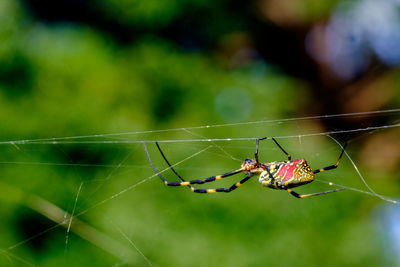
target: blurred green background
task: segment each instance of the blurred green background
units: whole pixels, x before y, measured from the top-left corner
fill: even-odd
[[[160,143],[171,164],[183,161],[176,168],[186,179],[199,179],[237,169],[245,158],[254,156],[254,140],[211,142],[182,142],[188,139],[277,137],[282,146],[296,158],[306,158],[314,169],[336,163],[341,148],[327,136],[298,136],[331,131],[344,131],[333,136],[341,142],[349,141],[348,152],[370,186],[383,195],[396,200],[400,194],[399,180],[400,146],[398,127],[374,131],[348,132],[354,129],[364,129],[399,124],[400,24],[399,4],[394,1],[287,1],[265,0],[242,1],[176,0],[64,0],[60,1],[2,0],[0,4],[0,117],[2,122],[0,164],[0,266],[396,266],[400,265],[400,207],[365,193],[349,190],[299,201],[285,192],[261,188],[256,178],[229,194],[194,194],[185,188],[166,188],[154,174],[144,154],[142,140],[179,141]],[[367,190],[348,158],[344,157],[339,169],[317,175],[318,181],[297,189],[300,194],[329,190],[328,181],[362,190]],[[260,145],[260,159],[266,162],[285,159],[285,155],[268,139]],[[150,155],[159,171],[167,166],[152,143],[147,143]],[[390,112],[303,119],[291,119],[309,116],[377,111],[394,109]],[[209,186],[228,186],[243,177],[239,175]],[[171,171],[164,173],[168,180],[177,180]]]

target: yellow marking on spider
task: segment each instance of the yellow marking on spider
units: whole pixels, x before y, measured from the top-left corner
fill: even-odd
[[[277,166],[273,165],[271,166],[270,167],[270,171],[273,172],[275,171],[276,167]]]
[[[282,178],[286,177],[288,170],[289,169],[286,169],[284,175],[283,174]]]
[[[285,165],[280,165],[276,172],[275,171],[275,175],[274,173],[273,176],[274,178],[278,176],[278,174],[284,166]]]
[[[262,183],[262,187],[263,186],[269,187],[267,186],[271,183],[271,179],[269,179],[265,181],[262,181],[261,185]]]
[[[178,181],[170,182],[166,181],[162,175],[157,171],[152,162],[148,153],[145,142],[144,147],[148,161],[153,169],[165,185],[174,186],[188,186],[192,192],[203,193],[230,192],[239,187],[250,178],[257,175],[259,176],[259,181],[264,186],[276,189],[284,189],[295,197],[302,198],[319,195],[340,191],[346,189],[343,188],[310,194],[300,195],[286,187],[290,187],[300,186],[314,180],[314,175],[319,172],[327,171],[337,167],[345,150],[346,143],[343,147],[342,151],[335,165],[331,165],[324,168],[318,169],[313,171],[304,159],[296,160],[291,160],[289,154],[272,138],[278,146],[290,158],[286,161],[279,161],[267,163],[262,163],[258,162],[258,141],[266,139],[266,137],[256,139],[256,149],[255,156],[256,160],[252,159],[247,159],[241,164],[241,168],[221,175],[213,176],[200,180],[186,181],[178,174],[176,172],[165,157],[157,142],[155,142],[156,146],[166,162],[174,172],[176,176],[182,180],[182,182]],[[245,172],[247,176],[229,188],[207,189],[198,189],[193,187],[192,184],[201,184],[217,180],[240,173],[241,172]],[[329,182],[329,186],[333,186],[333,182]],[[282,170],[284,174],[280,174]],[[286,177],[290,174],[290,177]],[[300,162],[303,164],[298,164]]]

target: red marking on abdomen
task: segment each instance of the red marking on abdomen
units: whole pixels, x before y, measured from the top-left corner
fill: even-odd
[[[277,172],[277,177],[280,177],[284,180],[282,181],[286,181],[292,178],[293,178],[295,169],[296,169],[296,164],[292,164],[294,165],[288,165],[282,166],[278,173]]]

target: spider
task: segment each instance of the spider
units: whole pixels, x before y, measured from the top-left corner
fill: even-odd
[[[308,194],[299,194],[293,191],[291,188],[307,184],[313,181],[315,174],[325,171],[337,168],[343,155],[347,142],[343,147],[340,156],[335,164],[320,169],[312,170],[305,159],[301,159],[291,160],[291,155],[285,151],[277,141],[273,137],[271,138],[279,148],[287,157],[288,161],[276,161],[268,163],[263,163],[259,162],[258,152],[259,148],[259,141],[267,139],[267,137],[256,138],[255,159],[245,159],[239,169],[219,175],[209,177],[204,179],[187,181],[181,177],[171,165],[165,156],[158,143],[155,143],[160,153],[170,168],[181,181],[181,182],[174,181],[174,182],[167,181],[157,170],[154,166],[151,160],[147,150],[146,144],[144,142],[144,148],[148,161],[155,172],[166,186],[187,186],[195,193],[213,193],[222,192],[229,193],[236,189],[255,175],[259,175],[259,182],[262,186],[275,189],[285,190],[293,196],[297,198],[305,198],[344,190],[346,188],[341,188],[320,192]],[[227,188],[206,189],[196,188],[191,185],[202,184],[218,180],[243,172],[247,175],[238,182]]]

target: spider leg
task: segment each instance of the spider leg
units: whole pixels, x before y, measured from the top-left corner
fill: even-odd
[[[336,192],[344,190],[346,188],[340,188],[326,191],[314,193],[308,194],[299,194],[295,192],[289,188],[285,186],[281,185],[277,185],[280,189],[284,189],[285,190],[292,195],[297,198],[305,198],[324,194]],[[268,168],[266,168],[266,170],[268,174],[271,179],[271,182],[274,183],[274,178],[270,172]]]
[[[255,158],[257,163],[259,163],[258,156],[258,152],[259,142],[260,140],[264,140],[268,138],[266,137],[262,137],[264,138],[258,138],[256,139],[256,143]],[[271,137],[271,138],[275,143],[288,158],[289,162],[291,159],[291,155],[285,151],[282,147],[275,139],[276,138]]]
[[[159,142],[155,142],[156,145],[163,158],[174,173],[180,180],[185,181],[177,172],[171,165],[168,160],[167,160],[158,143]],[[165,179],[162,181],[166,182]],[[149,157],[148,158],[149,160]],[[153,169],[154,171],[154,168]]]
[[[251,176],[247,176],[243,178],[243,179],[229,187],[230,188],[225,188],[207,189],[203,189],[195,188],[191,186],[190,187],[191,191],[197,193],[212,193],[223,192],[228,193],[234,190],[240,186],[251,178]]]
[[[238,169],[240,170],[237,170],[220,175],[208,177],[204,179],[192,180],[188,181],[184,180],[182,182],[178,182],[172,181],[174,182],[166,181],[164,178],[163,180],[165,185],[170,186],[186,186],[194,184],[203,184],[209,182],[211,182],[222,179],[223,178],[234,175],[243,171],[244,170]]]
[[[262,137],[264,138],[257,138],[256,141],[255,157],[257,163],[259,163],[258,155],[259,147],[259,142],[260,140],[264,140],[268,138],[266,137]]]
[[[308,194],[304,194],[302,195],[297,193],[286,187],[282,186],[280,187],[285,190],[292,195],[297,198],[305,198],[309,197],[314,196],[331,193],[341,191],[345,189],[346,188],[340,188],[326,191]],[[337,164],[332,165],[319,169],[313,171],[314,174],[325,171],[330,170],[337,168],[340,162],[345,150],[347,143],[347,141],[344,145],[340,155],[336,163]]]
[[[143,142],[144,148],[145,153],[148,160],[152,168],[157,175],[161,180],[165,182],[166,181],[164,177],[160,174],[153,164],[147,149],[146,142]],[[179,176],[182,180],[184,178],[182,178]]]
[[[275,179],[271,173],[270,172],[268,167],[266,167],[265,170],[267,171],[268,175],[271,180],[271,183],[274,184],[275,183]]]
[[[325,194],[341,191],[345,189],[346,188],[340,188],[326,191],[314,193],[308,194],[299,194],[286,187],[282,186],[281,188],[286,190],[286,191],[292,195],[297,198],[305,198],[309,197],[314,196]]]
[[[337,168],[339,164],[344,153],[345,149],[347,145],[347,141],[344,145],[340,155],[337,161],[334,165],[332,165],[319,169],[314,170],[313,172],[314,174],[325,171],[330,170]]]
[[[289,162],[291,159],[291,155],[285,151],[282,147],[275,139],[275,138],[272,137],[272,139],[275,143],[281,150],[288,158]]]
[[[189,185],[196,184],[201,184],[221,179],[226,177],[231,176],[244,171],[243,169],[240,169],[229,172],[221,175],[213,176],[204,179],[187,181],[180,176],[179,174],[172,166],[166,158],[160,147],[158,143],[156,141],[156,145],[162,156],[170,168],[178,178],[182,180],[182,182],[170,182],[165,179],[157,170],[152,162],[148,153],[148,151],[145,142],[144,143],[144,149],[148,160],[151,166],[155,172],[164,183],[165,185],[170,186],[186,186],[190,187],[193,191],[192,187]]]

